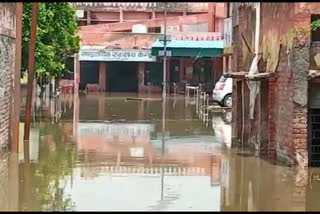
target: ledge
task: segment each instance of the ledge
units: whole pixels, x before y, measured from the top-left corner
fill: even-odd
[[[246,77],[244,76],[248,74],[248,72],[234,72],[230,73],[222,74],[226,77],[228,77],[236,79],[242,79]]]
[[[249,72],[246,72],[242,71],[240,72],[236,72],[225,74],[224,75],[224,76],[236,79],[247,79],[253,81],[257,81],[261,80],[266,79],[275,75],[275,73],[266,73],[268,72],[259,73],[251,75],[249,75]]]
[[[261,80],[266,79],[275,75],[275,73],[274,72],[270,73],[265,72],[263,73],[259,73],[252,75],[248,75],[244,76],[246,77],[246,79],[255,81],[256,80]]]

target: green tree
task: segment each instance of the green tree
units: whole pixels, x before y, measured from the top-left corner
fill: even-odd
[[[38,8],[37,31],[36,51],[35,74],[38,85],[42,88],[40,96],[44,93],[44,85],[47,84],[52,77],[58,79],[62,77],[64,73],[68,72],[65,65],[67,57],[79,51],[80,44],[80,39],[77,33],[78,31],[78,27],[75,12],[75,10],[72,5],[66,2],[49,2],[47,3],[39,3]],[[26,74],[28,63],[28,56],[31,25],[32,3],[24,3],[23,24],[22,47],[22,74]]]
[[[318,19],[311,22],[311,30],[313,31],[317,30],[320,26],[320,19]]]

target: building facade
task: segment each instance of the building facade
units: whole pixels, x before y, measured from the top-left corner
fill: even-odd
[[[101,91],[116,92],[137,92],[142,93],[162,91],[162,78],[163,65],[161,57],[151,54],[152,45],[163,37],[164,27],[164,3],[74,3],[79,17],[81,44],[78,60],[79,75],[74,79],[78,79],[80,89],[95,87]],[[222,40],[224,3],[167,3],[167,33],[171,40],[196,41],[213,41]],[[205,83],[209,86],[208,91],[212,90],[214,83],[222,74],[222,57],[199,57],[191,55],[180,57],[169,57],[167,64],[167,81],[171,87],[175,83],[179,90],[183,90],[186,83],[194,84]]]
[[[319,87],[316,79],[319,68],[318,50],[319,30],[310,31],[311,22],[319,18],[320,4],[314,3],[233,3],[232,30],[232,51],[233,55],[232,70],[228,75],[234,79],[233,92],[233,131],[234,145],[243,146],[271,159],[281,161],[287,164],[302,167],[318,165],[319,161],[318,131],[317,122],[319,114],[318,110],[320,106],[318,101]],[[255,39],[258,34],[258,46],[259,48],[258,73],[248,75],[255,55]],[[257,20],[260,21],[259,34],[255,33]],[[260,19],[256,16],[258,7],[260,7]],[[255,88],[251,87],[254,81]]]

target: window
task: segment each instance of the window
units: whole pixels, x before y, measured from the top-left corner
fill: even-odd
[[[161,27],[155,27],[153,28],[148,28],[148,33],[161,33]]]

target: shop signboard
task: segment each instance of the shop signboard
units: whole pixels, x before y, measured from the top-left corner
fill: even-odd
[[[156,57],[152,56],[151,54],[151,50],[147,50],[125,49],[102,49],[94,48],[96,49],[91,49],[87,48],[89,49],[80,49],[79,56],[79,61],[117,61],[138,62],[152,62],[156,61]]]

